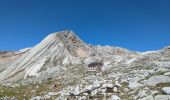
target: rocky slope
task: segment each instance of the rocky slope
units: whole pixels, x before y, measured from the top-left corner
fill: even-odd
[[[64,31],[60,32],[53,33],[48,36],[41,42],[37,45],[31,48],[24,49],[16,52],[11,51],[5,52],[0,52],[0,83],[1,81],[0,90],[0,97],[3,99],[11,99],[15,100],[30,99],[34,100],[45,99],[50,99],[63,100],[67,99],[72,100],[84,100],[88,99],[95,100],[93,99],[101,100],[105,99],[106,100],[139,100],[137,99],[146,100],[166,100],[170,99],[170,47],[166,47],[158,51],[136,52],[125,49],[124,48],[107,46],[95,46],[87,44],[80,39],[73,31]]]

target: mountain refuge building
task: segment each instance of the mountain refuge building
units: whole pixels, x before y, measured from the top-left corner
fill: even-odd
[[[87,71],[88,72],[92,72],[96,73],[101,72],[101,69],[103,65],[102,61],[95,57],[88,57],[90,58],[86,58],[84,61],[85,65],[86,63],[87,69],[86,67]]]

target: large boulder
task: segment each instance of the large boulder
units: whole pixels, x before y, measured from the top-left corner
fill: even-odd
[[[163,74],[166,76],[170,76],[170,72],[167,72]]]
[[[114,85],[110,83],[106,83],[102,85],[102,88],[113,88],[114,86]]]
[[[155,95],[155,100],[169,100],[170,98],[170,96],[168,95],[157,95],[156,97]]]
[[[116,95],[112,95],[111,100],[121,100],[120,97],[119,97]]]
[[[130,82],[128,86],[130,89],[136,89],[142,87],[143,85],[139,83],[135,82]]]
[[[154,100],[154,97],[151,95],[148,96],[141,99],[139,100]]]
[[[144,84],[148,86],[155,86],[160,83],[166,83],[170,82],[170,77],[168,76],[161,75],[159,76],[155,76],[151,77],[147,80],[144,81]]]
[[[170,95],[170,87],[163,87],[162,89],[162,93],[165,94]]]

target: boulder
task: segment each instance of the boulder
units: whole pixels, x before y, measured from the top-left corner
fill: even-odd
[[[114,87],[113,90],[114,92],[118,92],[118,88],[116,87]]]
[[[163,87],[161,91],[162,91],[163,95],[164,94],[170,95],[170,87]]]
[[[120,97],[119,97],[116,95],[112,95],[111,100],[121,100]]]
[[[143,98],[141,97],[146,97],[147,95],[146,91],[144,90],[140,91],[139,90],[138,97]]]
[[[157,95],[156,97],[155,95],[155,100],[169,100],[170,98],[170,96],[168,95]]]
[[[154,100],[154,97],[151,95],[148,96],[141,99],[139,100]]]
[[[139,88],[143,86],[142,84],[135,82],[130,82],[128,86],[130,89],[134,89]]]
[[[170,72],[167,72],[163,74],[166,76],[170,76]]]
[[[37,96],[30,99],[31,100],[43,100],[44,98],[40,96]]]
[[[102,88],[113,88],[114,86],[114,85],[110,83],[106,83],[102,85]]]
[[[155,76],[151,77],[147,80],[144,81],[144,84],[148,86],[155,86],[160,83],[166,83],[170,82],[170,77],[168,76],[161,75],[159,76]]]
[[[155,91],[153,90],[150,91],[151,95],[155,95],[159,93],[156,89]]]

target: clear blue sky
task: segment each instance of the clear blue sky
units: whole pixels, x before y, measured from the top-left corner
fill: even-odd
[[[92,44],[96,45],[98,44],[103,45],[107,45],[118,46],[138,51],[155,50],[159,49],[167,45],[170,45],[170,0],[0,0],[0,50],[16,50],[27,47],[32,47],[38,43],[46,36],[50,33],[53,32],[65,30],[72,30],[76,32],[78,36],[86,42]]]

